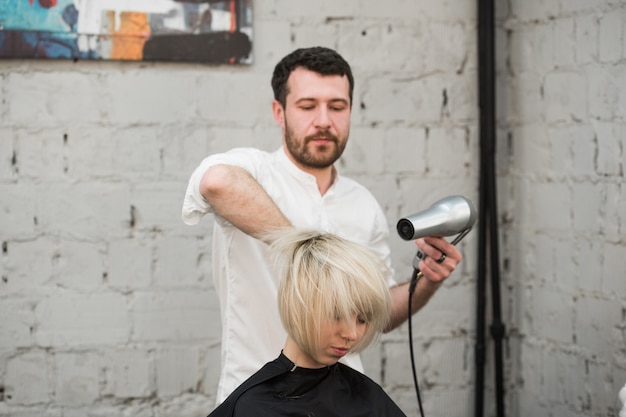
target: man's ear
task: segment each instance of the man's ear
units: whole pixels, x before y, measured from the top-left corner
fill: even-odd
[[[275,121],[283,128],[285,127],[285,120],[284,109],[282,105],[276,100],[275,99],[272,103],[272,110]]]

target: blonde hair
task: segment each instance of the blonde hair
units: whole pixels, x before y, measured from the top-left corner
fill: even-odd
[[[390,296],[386,279],[388,268],[377,255],[365,247],[332,234],[306,229],[283,229],[273,233],[269,240],[279,263],[280,277],[278,296],[278,303],[281,320],[287,332],[303,351],[311,355],[319,344],[320,326],[325,320],[351,320],[354,314],[365,320],[367,324],[363,338],[350,349],[355,353],[362,351],[377,337],[388,323],[390,308]]]

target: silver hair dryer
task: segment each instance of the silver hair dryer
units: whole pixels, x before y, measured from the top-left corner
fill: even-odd
[[[477,215],[476,209],[470,200],[460,195],[456,195],[443,198],[432,205],[432,206],[425,210],[399,220],[396,227],[399,235],[405,240],[413,240],[427,236],[436,236],[440,237],[449,236],[467,231],[474,225]]]

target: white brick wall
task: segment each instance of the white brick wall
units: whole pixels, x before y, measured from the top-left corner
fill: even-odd
[[[499,24],[507,31],[507,41],[499,43],[498,51],[509,65],[499,67],[499,96],[509,110],[499,115],[504,149],[510,153],[506,183],[500,198],[503,215],[510,220],[504,226],[504,258],[512,260],[505,274],[506,287],[517,307],[506,319],[511,335],[507,343],[514,353],[508,376],[508,407],[513,415],[570,416],[616,416],[622,407],[617,394],[626,381],[626,242],[624,238],[624,179],[626,136],[624,101],[626,97],[626,53],[625,49],[626,4],[623,0],[571,1],[512,1],[509,13],[500,14]]]
[[[393,231],[397,218],[424,208],[442,196],[461,193],[477,201],[479,141],[475,2],[392,0],[319,1],[261,0],[254,2],[254,65],[243,67],[208,66],[188,64],[48,61],[1,61],[0,70],[0,416],[206,416],[213,406],[219,366],[219,311],[210,273],[211,218],[189,228],[180,221],[181,201],[189,174],[204,156],[240,145],[276,149],[281,138],[270,113],[270,74],[277,60],[296,47],[320,44],[338,49],[352,64],[356,79],[351,141],[340,164],[342,171],[370,187],[384,208]],[[559,416],[617,415],[617,391],[626,383],[625,171],[626,159],[626,2],[622,0],[511,0],[497,3],[497,35],[500,201],[502,225],[503,311],[509,335],[506,344],[507,415]],[[461,244],[466,261],[413,322],[418,375],[427,416],[468,416],[473,408],[475,283],[477,232],[472,232]],[[409,416],[417,414],[405,325],[365,352],[368,374],[381,383]],[[392,250],[399,281],[409,277],[415,247],[392,235]],[[485,395],[488,413],[494,415],[492,346],[488,345]]]

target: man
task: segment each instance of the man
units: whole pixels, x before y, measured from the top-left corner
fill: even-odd
[[[304,227],[332,233],[366,246],[378,254],[391,269],[388,226],[381,208],[369,191],[351,179],[341,176],[333,164],[341,155],[348,141],[354,82],[349,64],[336,52],[327,48],[316,47],[296,50],[282,59],[276,66],[272,79],[275,100],[272,104],[273,115],[282,131],[282,147],[273,153],[251,148],[240,148],[207,157],[191,175],[183,204],[182,217],[187,224],[196,224],[205,213],[215,213],[215,226],[213,232],[213,277],[220,302],[222,319],[222,370],[218,387],[217,402],[222,402],[228,394],[264,364],[274,358],[287,336],[281,325],[276,304],[277,276],[269,260],[267,242],[261,241],[266,233],[276,228]],[[415,242],[427,257],[418,264],[424,278],[419,281],[412,295],[412,308],[414,313],[425,304],[461,260],[460,252],[443,238],[428,237]],[[393,303],[387,332],[403,323],[407,319],[408,283],[398,285],[391,274],[387,277]],[[362,372],[362,365],[358,356],[344,358],[346,364]]]

